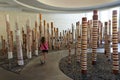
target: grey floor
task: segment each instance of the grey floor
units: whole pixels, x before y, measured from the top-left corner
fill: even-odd
[[[16,74],[12,72],[7,71],[2,68],[0,68],[0,80],[73,80],[71,79],[62,73],[59,68],[59,63],[60,59],[68,55],[68,50],[61,50],[63,51],[58,51],[49,53],[47,56],[48,57],[47,59],[47,63],[41,66],[40,63],[40,56],[29,62],[24,68],[20,74]],[[104,51],[104,49],[100,48],[102,49],[98,49],[97,52],[99,52],[103,53]],[[91,49],[88,49],[88,52],[91,52]],[[119,50],[118,50],[120,53],[120,46],[118,45],[119,46]],[[74,53],[74,50],[72,50],[72,53]],[[112,49],[111,47],[111,51],[112,53]]]
[[[1,68],[0,69],[0,80],[73,80],[71,79],[62,73],[59,68],[59,63],[60,59],[67,55],[67,51],[66,50],[62,50],[62,51],[53,52],[49,53],[47,57],[48,57],[47,62],[46,64],[42,65],[40,65],[40,57],[35,58],[34,60],[30,61],[31,62],[27,64],[20,74],[16,74],[12,72],[7,71]]]

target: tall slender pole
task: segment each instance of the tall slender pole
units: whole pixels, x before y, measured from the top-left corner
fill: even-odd
[[[17,22],[16,23],[16,39],[17,51],[18,64],[19,65],[24,65],[23,55],[22,48],[21,40],[19,39],[21,39],[20,36],[20,30],[19,30]]]
[[[8,45],[7,44],[8,48],[8,59],[12,59],[13,58],[12,45],[12,39],[10,35],[10,26],[9,19],[9,15],[7,15],[6,18],[6,25],[7,29],[6,27],[7,31],[6,29],[7,33],[7,43]]]
[[[117,10],[114,10],[112,14],[112,31],[113,37],[112,35],[113,48],[113,74],[118,74],[119,72],[119,62],[118,49],[118,37],[117,24]]]
[[[72,42],[74,42],[74,25],[72,23]]]
[[[42,36],[42,14],[39,14],[40,20],[39,30],[40,34],[40,39]]]
[[[37,21],[35,21],[35,55],[38,55],[38,36],[37,25]]]
[[[52,49],[53,51],[54,47],[53,36],[53,22],[51,22],[51,37]]]
[[[6,45],[5,38],[4,40],[3,36],[1,36],[2,48],[2,54],[5,55]]]
[[[81,50],[81,38],[82,37],[78,36],[77,45],[77,62],[80,62]]]
[[[14,51],[14,46],[13,35],[13,31],[10,31],[11,40],[11,44],[12,52]]]
[[[108,46],[107,35],[107,30],[108,24],[109,23],[105,22],[105,34],[104,32],[105,36],[104,34],[105,38],[104,41],[105,39],[105,52],[104,52],[106,56],[107,57],[108,57],[107,54],[107,46],[108,48],[107,44]]]
[[[51,50],[50,38],[49,27],[49,23],[47,23],[47,35],[48,45]]]
[[[97,10],[94,10],[93,13],[93,25],[92,38],[92,64],[95,65],[96,64],[97,56],[97,48],[98,34],[98,19]]]
[[[44,36],[46,39],[46,21],[44,19]]]
[[[84,17],[82,19],[82,44],[81,49],[82,47],[81,60],[81,73],[83,74],[87,74],[87,19],[88,18]]]
[[[30,23],[28,19],[26,27],[27,33],[27,58],[30,59],[32,58],[31,47],[31,34]]]

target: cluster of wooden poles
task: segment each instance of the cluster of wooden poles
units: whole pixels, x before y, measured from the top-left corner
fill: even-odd
[[[59,50],[62,46],[66,46],[68,42],[68,40],[69,40],[67,36],[68,36],[68,32],[67,34],[66,31],[63,30],[63,35],[62,37],[62,32],[59,33],[59,29],[55,27],[54,28],[53,22],[49,23],[51,24],[51,29],[48,22],[47,24],[45,20],[42,20],[42,16],[41,14],[39,15],[40,23],[38,26],[37,21],[35,21],[35,26],[32,30],[30,24],[30,20],[27,20],[26,27],[26,32],[22,26],[22,30],[21,32],[18,26],[18,22],[16,20],[15,25],[16,28],[15,33],[15,42],[14,39],[13,32],[10,28],[9,15],[6,15],[6,29],[7,35],[7,39],[6,41],[2,35],[1,38],[2,48],[1,50],[3,55],[7,54],[9,60],[13,59],[14,56],[13,53],[17,53],[17,57],[18,65],[24,65],[24,58],[23,60],[24,55],[29,59],[33,58],[32,57],[32,55],[34,55],[38,56],[40,48],[40,41],[41,37],[45,37],[48,42],[49,46],[49,50]],[[21,33],[22,31],[22,35]]]
[[[117,11],[115,10],[113,11],[112,18],[112,27],[111,25],[111,21],[107,22],[105,22],[105,29],[102,22],[98,20],[98,11],[96,10],[93,11],[93,19],[87,21],[87,18],[85,17],[82,18],[82,22],[80,26],[80,22],[76,22],[76,30],[74,30],[74,26],[72,23],[72,30],[63,30],[63,32],[59,32],[59,29],[54,27],[53,22],[49,23],[51,24],[51,28],[49,25],[50,24],[45,22],[47,21],[42,21],[42,17],[41,13],[39,16],[40,20],[40,24],[38,25],[36,20],[35,22],[35,26],[32,31],[31,27],[30,29],[30,22],[28,19],[26,26],[26,34],[23,28],[22,29],[22,35],[17,22],[16,23],[16,32],[15,30],[16,38],[16,45],[14,45],[13,36],[13,31],[11,31],[10,27],[9,18],[8,14],[6,18],[7,40],[4,39],[2,35],[1,37],[2,45],[2,53],[6,53],[7,50],[8,55],[8,59],[12,59],[13,57],[13,53],[16,46],[16,48],[18,61],[18,65],[24,65],[23,52],[26,53],[27,58],[30,59],[31,59],[33,54],[36,55],[38,55],[40,40],[41,37],[44,36],[48,42],[49,46],[49,49],[53,50],[54,49],[59,49],[66,46],[69,50],[68,59],[68,63],[71,64],[71,47],[74,42],[76,43],[77,49],[76,57],[78,62],[81,62],[81,73],[86,74],[87,74],[87,47],[92,48],[92,65],[95,65],[97,62],[97,49],[98,47],[102,47],[103,43],[102,45],[103,40],[105,43],[105,54],[109,61],[110,59],[111,61],[110,43],[111,42],[112,42],[113,50],[112,56],[113,60],[113,73],[116,74],[119,72],[119,67],[118,48],[118,43],[117,18]],[[112,30],[112,35],[111,32],[111,28]],[[21,38],[21,34],[22,36],[22,41]],[[74,37],[75,35],[75,39]]]
[[[102,47],[104,47],[105,51],[106,59],[107,57],[108,61],[112,60],[113,65],[112,70],[113,70],[113,74],[118,74],[119,72],[119,65],[118,48],[118,37],[117,20],[117,12],[115,9],[112,13],[112,24],[111,26],[111,21],[110,19],[107,23],[106,21],[104,26],[103,28],[103,23],[99,20],[98,19],[98,11],[96,10],[93,11],[93,16],[92,20],[88,20],[88,22],[86,17],[84,17],[82,18],[82,22],[80,26],[80,22],[76,22],[76,34],[75,32],[76,40],[76,45],[74,46],[77,46],[76,52],[78,52],[74,55],[76,55],[76,61],[79,62],[80,62],[81,68],[81,73],[83,74],[87,74],[87,49],[90,48],[92,49],[92,59],[91,61],[92,65],[96,65],[97,61],[97,48]],[[69,48],[68,63],[69,64],[71,64],[71,47],[73,39],[69,39],[69,45],[68,43]],[[75,33],[73,31],[75,30],[72,30],[72,32],[67,31],[70,33],[67,35],[71,35],[72,37],[70,37],[68,38],[73,38],[73,37],[74,36],[70,34],[73,33],[71,34]],[[110,52],[111,44],[112,42],[113,52],[111,57],[111,50]],[[112,29],[112,34],[111,32]],[[72,29],[74,29],[73,27]],[[104,45],[103,43],[104,41]]]

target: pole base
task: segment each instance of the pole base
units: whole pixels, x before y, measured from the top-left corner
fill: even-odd
[[[81,73],[85,75],[87,74],[87,70],[81,70]]]
[[[92,61],[92,65],[96,65],[96,61]]]
[[[118,73],[119,75],[119,70],[113,70],[113,74],[117,75]]]

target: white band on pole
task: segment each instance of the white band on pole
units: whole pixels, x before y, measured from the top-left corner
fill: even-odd
[[[13,57],[13,56],[12,52],[8,52],[8,59],[12,59]]]

